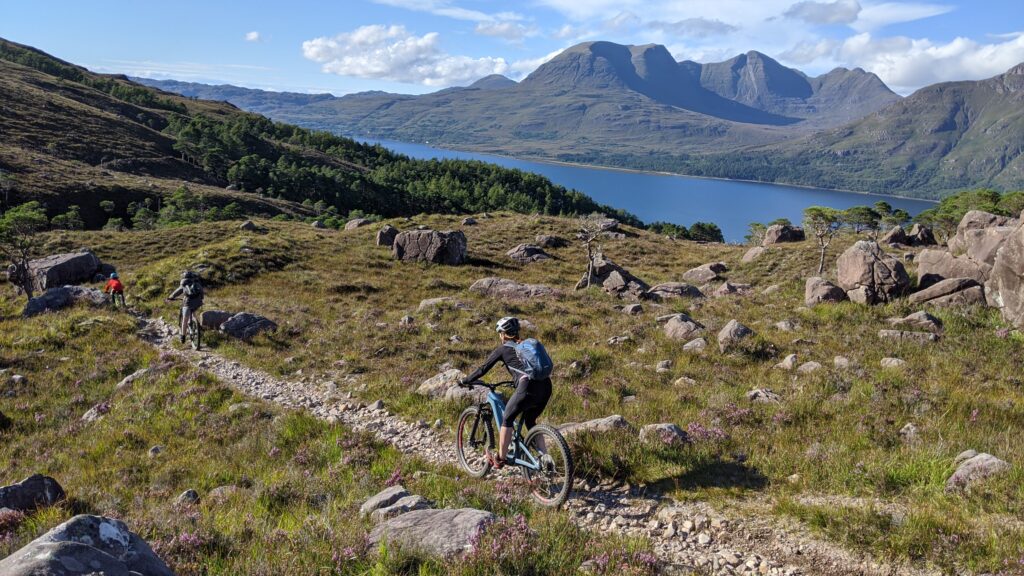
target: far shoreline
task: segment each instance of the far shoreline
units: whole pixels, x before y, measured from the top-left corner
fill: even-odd
[[[382,142],[391,142],[428,147],[451,152],[470,153],[512,160],[526,161],[560,166],[669,177],[687,178],[731,182],[784,186],[814,191],[833,192],[839,192],[881,198],[895,198],[903,200],[926,202],[932,204],[939,204],[941,200],[937,200],[915,197],[835,188],[824,188],[800,184],[794,184],[783,182],[771,182],[755,180],[683,174],[674,172],[646,170],[614,166],[564,161],[544,157],[530,156],[517,156],[473,149],[455,148],[449,146],[399,140],[377,138],[375,143],[388,147]],[[365,136],[345,136],[369,144],[372,140]]]

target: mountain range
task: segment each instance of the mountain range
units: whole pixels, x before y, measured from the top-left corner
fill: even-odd
[[[754,50],[717,63],[677,62],[663,45],[626,46],[607,42],[588,42],[568,48],[519,82],[493,75],[470,85],[419,95],[366,92],[342,96],[266,92],[234,87],[138,79],[142,83],[191,96],[224,100],[282,121],[357,137],[403,140],[526,157],[725,177],[932,197],[967,187],[986,186],[1005,189],[1024,187],[1019,161],[1024,132],[1016,69],[987,81],[946,83],[925,88],[905,99],[894,93],[874,73],[838,68],[814,78]]]

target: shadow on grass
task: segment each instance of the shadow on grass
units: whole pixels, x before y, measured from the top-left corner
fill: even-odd
[[[490,269],[511,270],[515,270],[517,267],[508,264],[481,257],[474,256],[472,257],[468,257],[465,263],[466,265],[474,267],[480,267]]]
[[[648,484],[648,489],[657,492],[662,493],[674,490],[691,490],[711,488],[731,489],[762,490],[768,487],[770,481],[757,468],[738,462],[716,459],[703,462],[681,475],[664,479]]]

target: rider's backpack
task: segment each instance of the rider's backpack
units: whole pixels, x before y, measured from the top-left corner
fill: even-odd
[[[198,282],[192,281],[184,284],[183,283],[182,290],[186,297],[190,298],[203,297],[203,288]]]
[[[532,380],[542,380],[549,377],[553,371],[553,361],[542,344],[537,340],[533,338],[529,338],[520,342],[517,344],[509,343],[514,349],[518,358],[523,366],[523,373]]]

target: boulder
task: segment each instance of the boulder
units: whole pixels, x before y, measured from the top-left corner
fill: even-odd
[[[278,327],[276,323],[262,316],[250,313],[243,312],[234,315],[220,325],[220,331],[230,336],[244,340],[248,340],[260,333],[271,331],[276,331]]]
[[[752,290],[751,284],[736,284],[726,281],[712,292],[712,297],[723,297],[733,295],[744,295],[749,294]]]
[[[905,342],[922,344],[936,342],[939,338],[937,334],[929,332],[894,330],[883,330],[878,333],[879,338],[887,340],[894,340],[901,343]]]
[[[871,304],[890,301],[902,295],[909,287],[910,279],[902,263],[897,259],[883,252],[876,242],[862,240],[857,242],[841,254],[837,261],[837,284],[847,292],[847,296],[852,300],[860,303]]]
[[[640,304],[631,304],[623,307],[622,310],[623,313],[629,315],[640,315],[643,311],[643,306]]]
[[[454,388],[458,389],[458,384],[467,375],[460,370],[452,368],[444,371],[426,380],[417,388],[416,393],[422,395],[434,398],[443,397],[450,389]]]
[[[648,284],[642,280],[634,276],[628,271],[607,258],[601,252],[595,255],[591,274],[589,281],[590,286],[599,286],[606,292],[613,295],[635,299],[640,298],[649,288]],[[588,278],[586,273],[574,289],[579,290],[588,287]]]
[[[789,354],[781,361],[774,366],[774,368],[789,371],[791,371],[795,369],[798,358],[797,354]]]
[[[784,319],[775,323],[774,326],[777,329],[784,332],[792,332],[796,330],[799,326],[793,321],[788,319]]]
[[[398,229],[389,224],[385,224],[376,234],[375,243],[378,246],[392,247],[396,238],[399,233]]]
[[[477,220],[471,217],[467,217],[462,220],[461,224],[464,226],[474,226],[478,224]]]
[[[199,322],[202,328],[212,330],[217,330],[228,320],[236,314],[234,313],[221,310],[203,310],[200,315]]]
[[[311,223],[311,227],[315,229],[325,229],[326,227],[322,220],[316,220]]]
[[[63,309],[76,303],[83,302],[92,306],[102,306],[107,302],[106,297],[100,290],[78,286],[68,286],[50,288],[40,295],[29,300],[21,314],[25,317],[30,317],[43,313]]]
[[[994,264],[997,252],[1004,242],[1013,232],[1014,228],[1006,226],[996,226],[982,229],[969,230],[965,232],[964,241],[966,248],[966,256],[975,262],[982,263],[990,267]]]
[[[398,500],[391,505],[374,510],[370,515],[371,520],[376,524],[390,519],[411,511],[431,508],[430,502],[425,498],[419,495],[409,495]]]
[[[688,341],[697,336],[703,331],[705,327],[685,314],[677,314],[671,318],[665,323],[664,330],[666,336],[673,340]]]
[[[998,252],[988,281],[985,287],[986,299],[990,305],[999,308],[1004,319],[1020,329],[1024,328],[1024,224],[1015,229],[1012,234],[1008,237]]]
[[[403,498],[410,496],[410,494],[402,485],[396,485],[387,488],[366,500],[360,508],[360,516],[367,517],[376,510],[390,506]]]
[[[605,218],[598,222],[598,227],[601,231],[606,232],[610,232],[617,231],[620,224],[616,219],[610,218]]]
[[[29,272],[35,291],[41,292],[51,288],[77,284],[92,281],[102,265],[100,261],[90,250],[81,250],[77,252],[57,254],[34,260],[29,261]]]
[[[935,333],[941,333],[943,324],[941,320],[925,311],[919,311],[902,318],[893,318],[888,321],[895,327],[903,327],[920,329]]]
[[[917,246],[932,246],[938,244],[932,231],[929,227],[923,226],[919,223],[915,223],[908,232],[907,235],[910,245]]]
[[[810,361],[802,364],[797,368],[797,372],[805,374],[814,372],[824,367],[819,363],[814,361]]]
[[[704,350],[707,346],[707,341],[702,337],[691,340],[683,346],[683,351],[690,352],[700,352]]]
[[[392,246],[394,258],[404,261],[421,261],[446,265],[459,265],[465,263],[467,259],[467,242],[465,234],[461,231],[412,230],[399,233],[395,238]]]
[[[200,497],[197,491],[193,489],[187,489],[177,496],[175,500],[175,505],[180,507],[185,506],[190,506],[198,504],[200,501]]]
[[[688,282],[692,283],[701,284],[707,283],[720,278],[719,274],[728,270],[727,266],[722,262],[715,262],[702,265],[691,269],[683,274],[683,279]]]
[[[1011,468],[1010,464],[988,453],[978,453],[972,450],[968,450],[958,455],[954,462],[957,467],[953,474],[946,481],[946,491],[960,491],[968,488],[972,485],[987,478],[1006,472]]]
[[[844,290],[825,279],[820,277],[812,277],[807,279],[805,286],[805,305],[811,307],[821,303],[829,303],[847,300],[847,296]]]
[[[643,426],[639,433],[639,437],[640,441],[645,442],[651,441],[672,446],[677,446],[686,444],[690,441],[687,435],[678,425],[671,423],[657,423]]]
[[[382,541],[390,547],[396,547],[437,557],[454,557],[469,551],[481,530],[496,519],[492,513],[480,510],[468,509],[428,509],[414,510],[390,519],[375,526],[368,536],[368,543],[371,549],[379,546]]]
[[[243,231],[255,232],[259,229],[257,225],[251,220],[246,220],[239,225],[239,229]]]
[[[173,576],[173,573],[142,539],[128,529],[123,522],[105,517],[89,515],[78,515],[42,535],[0,562],[0,574],[7,576],[20,576],[105,574],[109,576],[133,575],[152,576]]]
[[[65,499],[65,492],[59,483],[51,477],[35,473],[16,484],[0,487],[0,509],[4,508],[24,512],[30,512],[42,507],[49,507]]]
[[[769,389],[756,388],[750,391],[745,395],[750,402],[764,404],[777,403],[781,402],[780,396]]]
[[[986,282],[990,273],[991,267],[966,256],[953,256],[949,251],[934,249],[925,249],[914,259],[917,266],[918,282],[919,288],[926,288],[942,280],[952,278],[970,278],[980,283]]]
[[[892,245],[892,244],[909,245],[910,241],[909,237],[902,226],[897,225],[884,234],[879,240],[880,243]]]
[[[372,224],[370,220],[363,218],[355,218],[345,223],[344,230],[351,230]]]
[[[783,224],[775,224],[767,228],[762,242],[762,246],[768,246],[779,243],[788,242],[797,242],[805,240],[805,231],[801,228]]]
[[[754,335],[754,331],[737,321],[737,320],[733,319],[726,324],[718,334],[717,338],[719,345],[720,351],[725,352],[735,347],[748,338]]]
[[[449,308],[461,310],[469,309],[468,305],[458,301],[455,297],[449,296],[421,300],[416,311],[421,312],[439,308]]]
[[[568,246],[569,242],[565,239],[554,235],[537,235],[535,239],[535,243],[542,248],[560,248]]]
[[[972,278],[949,278],[941,281],[911,295],[907,300],[913,304],[927,304],[935,306],[966,306],[976,304],[984,304],[986,299],[982,286]]]
[[[740,262],[746,263],[753,262],[766,252],[767,252],[767,249],[761,246],[755,246],[746,251],[742,257]]]
[[[646,292],[644,296],[649,299],[657,301],[678,298],[703,298],[704,294],[696,287],[686,283],[674,282],[669,282],[656,285],[652,287]]]
[[[509,300],[524,300],[536,298],[543,298],[561,296],[562,292],[549,286],[536,284],[522,284],[509,279],[494,277],[487,277],[474,282],[468,290],[487,296]]]
[[[505,254],[512,260],[522,264],[546,260],[551,258],[540,246],[529,244],[520,244],[510,250]]]
[[[1010,218],[993,214],[978,210],[971,210],[964,215],[957,227],[956,234],[948,240],[947,245],[954,254],[961,254],[967,252],[968,248],[968,243],[967,236],[970,231],[983,229],[993,227],[1015,226],[1017,222]]]
[[[609,432],[614,430],[627,429],[631,426],[628,421],[620,415],[612,415],[610,416],[591,420],[580,423],[567,423],[560,426],[559,431],[566,437],[582,432],[599,433]]]

